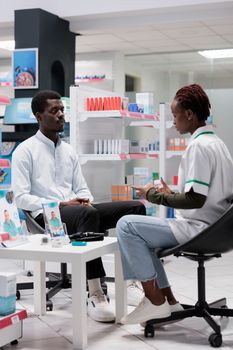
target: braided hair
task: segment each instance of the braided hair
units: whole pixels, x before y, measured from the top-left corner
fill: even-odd
[[[193,111],[196,114],[199,121],[203,121],[207,119],[210,114],[210,109],[211,107],[210,102],[208,97],[200,85],[196,84],[190,84],[192,85],[185,86],[178,90],[174,98],[179,104],[182,108],[186,110],[189,109]]]

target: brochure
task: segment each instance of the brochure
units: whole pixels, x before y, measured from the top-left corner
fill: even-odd
[[[44,203],[43,206],[44,219],[47,230],[47,231],[51,236],[52,237],[63,237],[66,235],[61,219],[59,208],[59,204],[56,202],[51,202],[47,203]]]
[[[2,247],[10,247],[25,243],[25,236],[22,229],[19,217],[17,206],[16,207],[13,191],[9,190],[0,190],[0,242]]]

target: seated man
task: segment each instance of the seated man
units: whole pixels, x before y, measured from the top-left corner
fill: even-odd
[[[32,215],[40,225],[44,226],[42,211],[42,203],[57,201],[59,204],[62,222],[66,223],[68,234],[87,231],[102,232],[115,227],[118,220],[123,216],[129,214],[145,215],[145,207],[141,202],[133,201],[92,204],[93,198],[83,176],[77,155],[71,146],[60,139],[59,134],[64,128],[64,107],[59,94],[53,91],[41,91],[34,96],[31,107],[39,125],[39,131],[33,136],[20,144],[14,152],[12,159],[12,187],[15,194],[17,206],[22,209],[30,211]],[[105,322],[114,321],[114,315],[101,288],[100,278],[105,276],[102,260],[99,258],[87,263],[87,277],[89,290],[88,309],[88,315],[96,321]]]

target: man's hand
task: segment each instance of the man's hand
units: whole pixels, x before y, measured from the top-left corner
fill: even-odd
[[[79,197],[72,199],[68,201],[60,202],[60,207],[69,206],[76,206],[78,205],[91,206],[90,200],[87,198],[77,198]]]
[[[132,186],[132,188],[136,190],[136,194],[141,198],[142,198],[146,199],[146,195],[148,191],[152,188],[155,188],[155,185],[153,183],[149,183],[143,186]]]

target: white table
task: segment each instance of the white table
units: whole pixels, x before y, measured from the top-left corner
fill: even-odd
[[[0,248],[0,258],[15,259],[30,260],[34,260],[34,311],[39,315],[44,315],[46,312],[46,293],[45,270],[45,262],[56,262],[71,263],[72,273],[72,310],[73,332],[73,343],[74,349],[84,349],[87,345],[87,328],[86,283],[86,262],[107,254],[114,253],[115,257],[115,278],[116,290],[115,294],[116,308],[116,322],[119,322],[121,317],[126,313],[126,290],[123,278],[118,243],[116,238],[105,237],[103,241],[90,242],[85,246],[71,246],[70,244],[59,248],[55,248],[50,245],[41,245],[41,239],[43,235],[36,234],[29,237],[26,243],[16,247],[10,248]]]

